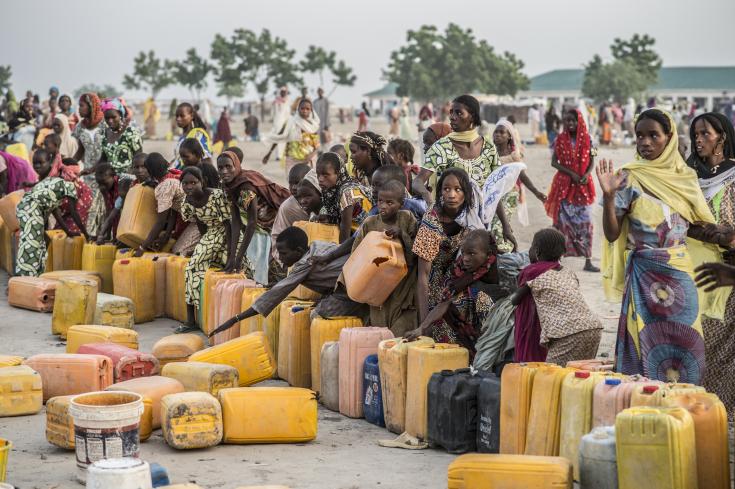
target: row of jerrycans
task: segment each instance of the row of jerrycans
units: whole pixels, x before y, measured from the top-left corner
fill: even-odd
[[[728,458],[726,413],[724,407],[715,395],[706,393],[703,388],[689,384],[666,384],[637,377],[629,377],[608,372],[579,370],[541,363],[508,364],[503,371],[501,386],[500,431],[500,453],[545,456],[561,456],[571,461],[575,480],[582,479],[583,487],[618,487],[596,484],[601,480],[609,480],[607,476],[598,477],[600,470],[580,468],[580,461],[599,461],[600,446],[611,445],[616,451],[620,487],[639,487],[643,479],[649,487],[692,487],[692,473],[709,479],[704,487],[729,487],[729,464],[724,463]],[[616,425],[616,437],[606,434],[603,427]],[[689,425],[699,427],[698,431],[687,429]],[[684,409],[670,410],[669,406],[677,406]],[[698,444],[691,442],[695,432]]]

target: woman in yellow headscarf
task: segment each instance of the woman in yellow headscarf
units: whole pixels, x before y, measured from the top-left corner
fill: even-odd
[[[701,315],[721,316],[724,311],[721,295],[699,295],[692,277],[694,266],[707,259],[721,260],[717,247],[690,238],[726,245],[733,239],[717,225],[700,189],[695,172],[686,165],[678,151],[678,137],[675,125],[670,115],[657,109],[649,109],[640,114],[635,126],[637,146],[636,159],[615,172],[612,163],[603,159],[596,171],[603,195],[603,227],[606,239],[603,250],[603,282],[609,299],[623,299],[616,346],[616,370],[626,374],[641,374],[657,380],[701,383],[705,367],[704,343],[702,334]]]

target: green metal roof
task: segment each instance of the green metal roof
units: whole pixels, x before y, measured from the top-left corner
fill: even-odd
[[[735,65],[725,67],[662,67],[659,73],[659,80],[654,88],[661,90],[735,90]],[[584,69],[561,69],[544,73],[535,77],[531,78],[530,91],[577,91],[581,90],[584,74]]]
[[[396,92],[399,84],[392,82],[388,82],[381,88],[377,90],[363,94],[364,97],[371,97],[375,98],[384,97],[397,97]]]

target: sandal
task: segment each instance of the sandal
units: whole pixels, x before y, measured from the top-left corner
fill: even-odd
[[[180,324],[179,326],[174,329],[174,334],[178,334],[193,333],[198,332],[201,330],[195,325]]]
[[[383,447],[398,448],[413,450],[428,449],[428,443],[422,442],[418,439],[410,435],[406,431],[393,440],[379,440],[378,445]]]

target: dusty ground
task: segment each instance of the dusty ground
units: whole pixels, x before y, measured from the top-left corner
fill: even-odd
[[[158,431],[142,446],[141,455],[146,460],[159,463],[166,467],[173,482],[195,482],[204,487],[231,489],[242,485],[281,484],[294,488],[373,488],[446,487],[446,468],[455,457],[438,450],[406,451],[378,447],[376,440],[390,436],[388,432],[360,420],[353,420],[320,408],[318,439],[309,444],[248,446],[222,445],[211,449],[182,452],[168,448]],[[69,488],[80,487],[73,479],[75,468],[74,454],[57,448],[47,443],[44,436],[45,415],[43,411],[37,415],[14,418],[0,418],[0,437],[10,439],[14,445],[9,464],[8,481],[23,489]],[[0,300],[0,337],[3,343],[0,353],[28,356],[43,352],[64,352],[64,344],[50,334],[50,315],[10,308],[5,300]],[[583,260],[570,258],[565,264],[578,272],[584,294],[591,307],[603,318],[606,332],[598,354],[607,356],[612,354],[618,307],[603,300],[599,274],[582,273]],[[549,152],[546,148],[529,147],[526,153],[530,176],[539,187],[546,188],[554,175],[549,163]],[[261,143],[241,143],[249,167],[262,170],[272,178],[284,182],[284,172],[275,160],[265,167],[259,161],[267,150]],[[551,224],[539,202],[531,197],[529,213],[532,225],[526,229],[516,223],[515,230],[522,248],[528,247],[534,231]],[[158,338],[171,333],[174,322],[165,318],[137,326],[142,350],[148,352]],[[632,156],[632,149],[612,150],[602,149],[600,155],[622,163]],[[168,157],[172,154],[172,143],[164,141],[146,141],[145,151],[159,151]],[[595,260],[599,261],[600,213],[596,208]],[[387,126],[376,121],[373,129],[387,134]],[[234,125],[232,134],[243,135],[241,123]],[[8,277],[2,272],[0,286],[4,290]],[[346,134],[352,128],[340,127],[340,131]],[[164,125],[162,121],[159,133],[163,135]]]

